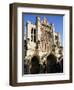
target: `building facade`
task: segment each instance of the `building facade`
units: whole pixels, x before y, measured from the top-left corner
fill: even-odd
[[[36,23],[34,24],[31,23],[31,21],[27,21],[26,26],[26,30],[25,34],[27,34],[23,37],[25,37],[24,40],[24,52],[25,52],[24,56],[24,60],[28,61],[29,63],[34,56],[40,57],[39,58],[40,64],[41,64],[46,60],[48,55],[50,55],[50,53],[54,54],[56,57],[58,61],[58,57],[62,56],[63,54],[63,48],[61,42],[61,37],[59,32],[55,32],[55,25],[53,24],[49,24],[49,23],[45,17],[44,18],[41,22],[40,17],[36,17]]]

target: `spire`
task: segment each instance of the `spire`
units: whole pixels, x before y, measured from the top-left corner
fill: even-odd
[[[45,24],[49,23],[48,22],[46,17],[44,17],[43,23]]]

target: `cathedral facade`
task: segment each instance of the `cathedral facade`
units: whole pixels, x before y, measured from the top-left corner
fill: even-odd
[[[33,57],[36,56],[38,57],[41,64],[45,61],[46,61],[46,60],[48,56],[48,55],[53,54],[56,56],[57,60],[58,60],[59,57],[63,55],[63,48],[61,40],[61,37],[59,32],[55,32],[55,25],[53,23],[49,24],[49,23],[45,17],[44,18],[41,22],[40,17],[36,17],[36,23],[34,24],[31,23],[31,21],[27,21],[26,26],[26,33],[24,34],[27,34],[23,37],[25,37],[24,40],[25,41],[24,44],[24,60],[28,61],[29,63]]]

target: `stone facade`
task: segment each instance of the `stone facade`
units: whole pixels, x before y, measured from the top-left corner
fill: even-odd
[[[25,54],[24,59],[25,59],[29,61],[31,60],[33,56],[39,56],[40,63],[44,62],[44,60],[46,60],[48,55],[51,53],[53,53],[57,58],[61,55],[63,55],[63,48],[61,42],[61,37],[59,32],[55,32],[55,25],[53,24],[49,24],[49,23],[45,17],[44,18],[41,22],[40,17],[36,17],[36,24],[33,24],[29,21],[27,21],[26,28],[26,35],[24,36],[25,38],[24,37],[25,45],[26,48],[24,48],[25,53],[24,56]]]

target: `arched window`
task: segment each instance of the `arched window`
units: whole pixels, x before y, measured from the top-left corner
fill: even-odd
[[[33,41],[33,27],[31,30],[31,41]]]
[[[31,41],[36,42],[36,29],[33,29],[32,27],[31,32]]]
[[[34,29],[34,42],[36,42],[36,29]]]

